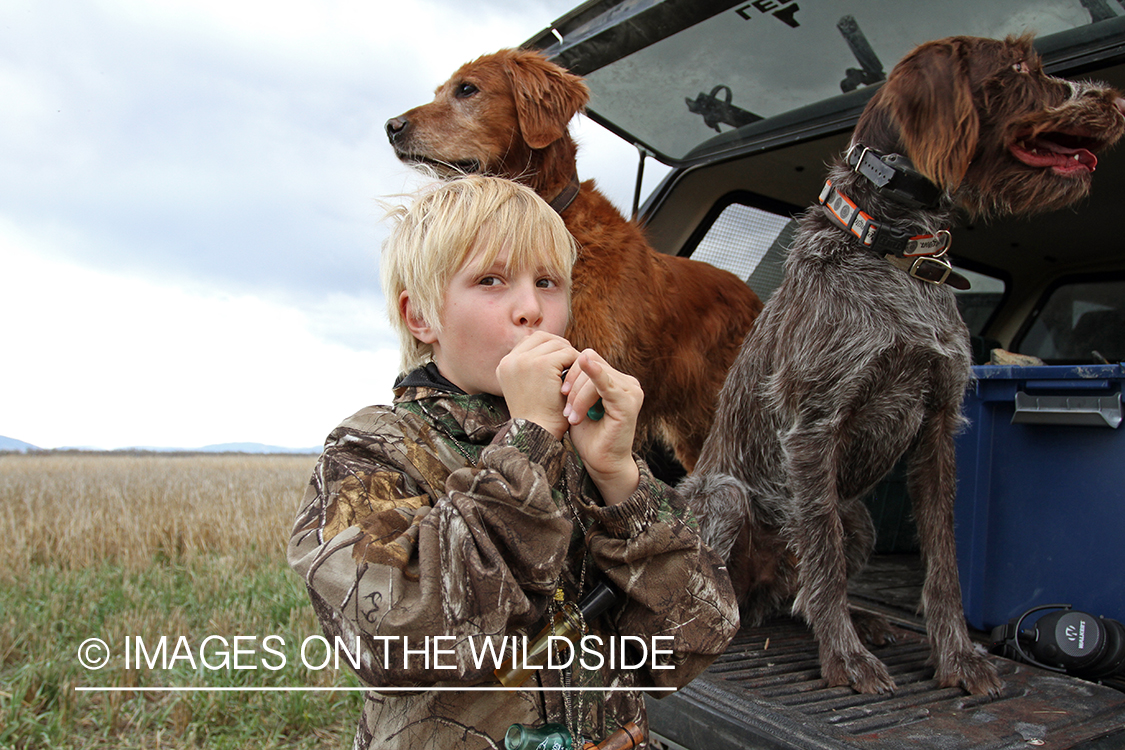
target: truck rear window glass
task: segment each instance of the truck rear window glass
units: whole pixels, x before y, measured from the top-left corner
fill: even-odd
[[[998,278],[958,267],[954,264],[960,274],[968,278],[971,288],[967,290],[954,290],[959,310],[971,334],[980,335],[1003,299],[1006,288],[1005,282]]]
[[[1032,323],[1016,345],[1017,352],[1036,356],[1052,364],[1118,363],[1125,360],[1125,279],[1082,281],[1060,284],[1050,291],[1038,307]]]

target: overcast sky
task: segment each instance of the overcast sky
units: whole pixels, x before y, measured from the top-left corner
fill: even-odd
[[[517,45],[575,6],[577,0],[246,1],[242,0],[3,0],[0,11],[0,434],[46,448],[152,446],[181,447],[247,441],[297,448],[317,446],[337,423],[363,405],[388,402],[398,362],[397,342],[388,326],[377,274],[379,246],[386,233],[377,199],[419,187],[418,177],[395,159],[384,134],[384,121],[424,102],[461,63],[503,47]],[[581,116],[571,126],[580,143],[579,174],[597,181],[624,212],[631,203],[637,152]],[[646,167],[646,192],[662,172]]]

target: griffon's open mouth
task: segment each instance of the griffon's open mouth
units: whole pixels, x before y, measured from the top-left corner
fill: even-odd
[[[1093,152],[1104,144],[1098,139],[1082,135],[1059,132],[1045,132],[1033,136],[1029,135],[1017,138],[1009,149],[1015,158],[1031,167],[1042,168],[1049,168],[1059,174],[1088,173],[1095,171],[1098,159]]]

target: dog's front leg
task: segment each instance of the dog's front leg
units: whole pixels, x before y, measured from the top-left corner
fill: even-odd
[[[861,693],[882,693],[894,690],[895,685],[885,666],[864,647],[853,625],[847,603],[847,565],[844,529],[837,483],[840,449],[835,429],[818,427],[813,429],[795,429],[783,439],[789,486],[793,502],[791,526],[788,530],[798,559],[798,593],[793,607],[812,627],[818,641],[822,676],[829,686],[849,685]]]
[[[998,694],[1001,686],[995,667],[973,648],[964,618],[957,564],[954,530],[954,505],[956,494],[956,472],[954,435],[959,426],[960,403],[933,414],[924,422],[918,445],[910,460],[908,479],[908,490],[913,504],[926,571],[923,593],[923,604],[937,678],[944,687],[961,686],[972,694]]]

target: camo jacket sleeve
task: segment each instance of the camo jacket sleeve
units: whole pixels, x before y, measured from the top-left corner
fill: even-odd
[[[289,564],[303,576],[319,620],[329,638],[339,635],[349,649],[358,637],[364,653],[358,675],[370,686],[432,684],[436,681],[473,682],[492,679],[491,667],[475,667],[471,640],[494,638],[538,620],[557,585],[573,523],[557,506],[550,491],[563,470],[563,444],[535,424],[517,421],[483,449],[472,466],[415,414],[374,406],[355,415],[330,434],[305,496],[288,549]],[[403,648],[421,649],[424,636],[442,637],[443,660],[440,671],[423,658],[403,654]]]
[[[585,492],[582,514],[593,521],[587,534],[587,544],[598,568],[626,595],[626,601],[616,614],[613,622],[618,633],[670,637],[672,656],[662,661],[660,669],[648,669],[630,674],[636,686],[683,687],[706,668],[728,645],[740,626],[737,603],[724,562],[699,540],[698,525],[682,496],[669,486],[653,478],[645,462],[638,460],[641,478],[638,488],[624,504],[606,507],[591,500],[592,494]]]

